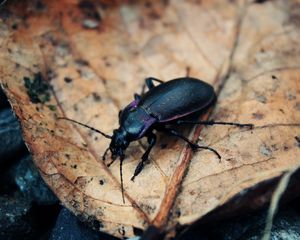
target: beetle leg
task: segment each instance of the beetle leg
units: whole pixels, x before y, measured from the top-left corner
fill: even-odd
[[[221,157],[219,153],[214,149],[207,146],[201,146],[197,144],[191,142],[190,140],[183,136],[181,134],[174,130],[169,128],[161,128],[163,129],[159,129],[159,131],[162,130],[172,135],[180,138],[189,144],[190,147],[194,150],[198,148],[205,149],[209,150],[215,153],[220,160],[221,158]]]
[[[141,96],[139,94],[135,93],[134,96],[135,101],[136,100],[140,100],[141,98]]]
[[[155,81],[161,84],[161,83],[165,83],[163,81],[152,77],[148,77],[150,78],[146,78],[145,81],[145,82],[143,86],[141,95],[144,95],[146,87],[147,86],[149,90],[155,87],[154,83],[152,82]]]
[[[178,125],[185,124],[194,124],[211,125],[231,125],[241,127],[247,127],[251,129],[255,126],[252,124],[244,124],[232,122],[220,122],[212,120],[210,121],[189,121],[183,120],[179,120],[175,123]]]
[[[105,161],[107,153],[108,153],[109,149],[109,146],[105,151],[102,157],[102,160]]]
[[[139,175],[143,168],[146,161],[148,160],[149,154],[154,145],[155,145],[156,141],[156,136],[155,134],[151,132],[147,137],[148,137],[148,141],[149,145],[147,149],[143,155],[140,162],[139,163],[136,168],[133,177],[131,178],[132,182],[136,176]]]
[[[111,162],[106,165],[108,168],[114,163],[116,159],[112,159]]]

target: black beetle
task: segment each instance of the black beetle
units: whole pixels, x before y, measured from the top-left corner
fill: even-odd
[[[228,122],[202,121],[195,121],[185,120],[185,117],[203,110],[211,106],[216,100],[216,95],[212,86],[200,80],[189,77],[184,77],[164,82],[155,78],[146,78],[141,95],[135,94],[132,102],[119,112],[119,121],[120,127],[114,130],[112,136],[106,134],[94,128],[71,119],[65,118],[59,118],[74,122],[97,132],[101,134],[105,137],[111,139],[111,143],[103,155],[103,161],[109,149],[112,154],[112,161],[108,166],[114,162],[119,156],[120,160],[120,172],[122,196],[124,201],[122,170],[122,164],[125,157],[125,151],[130,143],[143,137],[147,137],[149,145],[136,168],[132,180],[141,172],[146,161],[148,160],[149,154],[156,142],[156,136],[153,132],[153,130],[161,131],[180,138],[188,143],[191,148],[195,149],[199,148],[211,150],[217,155],[219,159],[221,158],[217,151],[207,146],[201,146],[192,142],[173,129],[166,126],[172,124],[176,125],[189,124],[197,124],[212,125],[216,124],[231,125],[242,127],[248,127],[252,128],[253,124],[244,124]],[[155,86],[153,81],[159,82],[159,85]],[[145,93],[145,86],[150,90]]]

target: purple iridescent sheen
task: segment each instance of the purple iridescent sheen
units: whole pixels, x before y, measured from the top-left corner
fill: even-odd
[[[139,102],[140,101],[136,99],[137,100],[132,101],[129,105],[128,104],[126,108],[136,108]]]
[[[143,137],[146,131],[156,122],[157,122],[157,119],[153,117],[149,117],[148,119],[145,119],[144,123],[144,127],[142,131],[139,135],[139,138]]]

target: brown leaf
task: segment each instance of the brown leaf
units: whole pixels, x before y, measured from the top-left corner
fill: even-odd
[[[116,236],[133,236],[135,229],[144,229],[153,224],[160,229],[172,230],[178,225],[191,224],[218,207],[223,205],[238,194],[264,181],[279,176],[287,170],[300,164],[299,156],[300,150],[294,136],[299,136],[300,116],[300,53],[300,33],[296,1],[269,1],[259,4],[248,1],[173,1],[149,2],[145,1],[121,3],[119,2],[66,1],[44,1],[37,6],[20,2],[7,6],[6,15],[2,14],[0,37],[0,74],[3,87],[22,126],[24,138],[44,179],[64,204],[83,220],[94,223],[94,227]],[[187,66],[191,68],[190,75],[214,85],[219,98],[212,114],[206,114],[203,119],[211,118],[215,120],[254,123],[256,127],[252,130],[223,126],[185,128],[184,133],[196,142],[201,132],[200,143],[214,148],[222,155],[221,163],[211,151],[200,151],[193,153],[180,141],[164,135],[159,135],[158,143],[151,154],[151,161],[133,183],[130,179],[143,152],[143,142],[133,142],[127,150],[123,170],[126,204],[122,202],[119,179],[119,164],[115,163],[109,169],[100,159],[110,141],[82,127],[56,120],[58,116],[65,116],[98,128],[107,133],[118,127],[118,111],[132,101],[133,94],[140,91],[145,77],[153,76],[167,81],[185,75]],[[51,98],[34,104],[24,83],[24,76],[32,82],[39,71],[52,87]]]

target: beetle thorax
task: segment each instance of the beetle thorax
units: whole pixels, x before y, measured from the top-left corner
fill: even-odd
[[[121,116],[120,121],[120,125],[124,128],[127,133],[127,137],[129,141],[133,141],[138,139],[144,136],[144,134],[149,128],[156,120],[156,119],[148,114],[144,109],[140,107],[135,107],[137,108],[128,108],[124,110]]]

